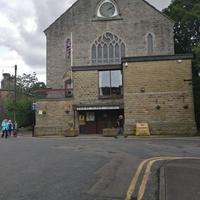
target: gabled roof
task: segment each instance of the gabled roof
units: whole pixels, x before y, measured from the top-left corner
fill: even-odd
[[[71,5],[72,6],[68,8],[64,13],[60,15],[61,16],[57,18],[53,23],[48,26],[50,27],[47,27],[44,31],[44,33],[55,23],[67,12],[80,0],[76,0],[76,2],[75,2]]]
[[[67,12],[75,6],[75,5],[76,4],[81,0],[76,0],[76,2],[73,2],[75,3],[71,5],[71,7],[70,7],[61,15],[59,15],[61,16],[57,18],[53,23],[48,26],[50,27],[47,27],[44,31],[44,33],[55,23]],[[140,0],[142,1],[152,8],[157,12],[158,12],[162,15],[167,18],[173,23],[175,23],[173,20],[163,13],[157,9],[152,5],[146,1],[144,0]]]
[[[175,23],[175,21],[170,18],[166,15],[160,11],[152,5],[146,1],[145,0],[141,0],[144,2],[154,9],[165,17],[169,19],[172,23]]]

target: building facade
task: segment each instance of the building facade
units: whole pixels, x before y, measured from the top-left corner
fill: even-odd
[[[191,63],[192,55],[174,55],[173,30],[174,22],[143,0],[114,0],[78,0],[73,6],[64,13],[52,24],[44,31],[47,39],[47,87],[52,89],[48,89],[48,99],[40,100],[37,101],[36,119],[36,125],[35,129],[36,135],[51,134],[59,134],[62,130],[66,128],[69,121],[74,121],[74,128],[79,130],[80,134],[88,133],[96,133],[101,134],[103,129],[109,127],[114,127],[118,115],[123,114],[125,117],[125,130],[130,134],[134,134],[135,124],[138,122],[144,122],[148,123],[153,134],[169,134],[174,133],[178,134],[185,130],[189,134],[194,134],[196,130],[193,101],[192,86],[185,82],[186,79],[191,79]]]

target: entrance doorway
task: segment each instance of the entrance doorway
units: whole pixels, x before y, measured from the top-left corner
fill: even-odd
[[[117,110],[105,110],[87,111],[83,111],[79,112],[79,116],[83,116],[82,117],[84,120],[84,122],[79,120],[79,128],[80,134],[102,134],[104,128],[114,128],[116,124],[117,119],[119,115],[123,115],[123,109],[119,109]]]

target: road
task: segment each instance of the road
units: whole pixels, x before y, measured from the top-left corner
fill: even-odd
[[[147,137],[140,137],[130,136],[125,139],[119,136],[118,139],[108,137],[89,135],[72,138],[64,138],[56,137],[36,138],[20,136],[17,138],[0,138],[0,162],[1,166],[0,181],[0,200],[26,200],[28,199],[41,200],[115,200],[134,199],[157,200],[159,193],[159,169],[166,161],[178,158],[200,157],[200,137],[157,137],[153,136]]]

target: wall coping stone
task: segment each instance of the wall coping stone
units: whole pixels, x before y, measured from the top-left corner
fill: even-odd
[[[193,54],[175,54],[173,55],[162,55],[150,56],[146,56],[130,57],[123,57],[122,59],[122,63],[127,62],[138,62],[155,61],[162,61],[166,60],[164,61],[171,60],[184,60],[191,59],[193,58]]]

